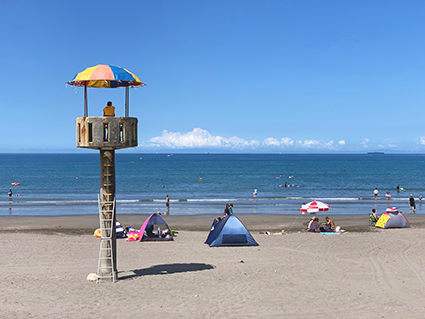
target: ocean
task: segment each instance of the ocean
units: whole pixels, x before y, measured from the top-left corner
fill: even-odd
[[[117,214],[165,212],[165,196],[170,196],[170,214],[177,215],[212,214],[221,215],[226,203],[234,203],[234,214],[298,214],[302,204],[314,200],[320,200],[332,205],[329,214],[368,214],[373,207],[381,214],[388,206],[396,206],[407,214],[409,210],[408,198],[412,193],[416,199],[418,213],[424,213],[419,197],[425,194],[425,155],[403,154],[140,154],[116,152],[116,186]],[[98,213],[97,198],[99,191],[99,153],[93,150],[93,154],[0,154],[1,183],[4,195],[0,195],[0,215],[66,215]],[[378,199],[373,197],[373,191],[377,187],[379,191]],[[385,198],[385,192],[391,192],[391,200]],[[12,200],[8,198],[9,187],[13,192]],[[253,198],[254,188],[258,188],[258,196]],[[404,190],[397,192],[397,184]],[[285,188],[285,182],[292,186]],[[21,185],[10,186],[15,182]]]

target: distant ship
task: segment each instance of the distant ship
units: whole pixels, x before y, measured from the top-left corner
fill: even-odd
[[[384,154],[384,152],[381,152],[376,151],[372,152],[367,152],[367,154],[374,154],[372,155]]]

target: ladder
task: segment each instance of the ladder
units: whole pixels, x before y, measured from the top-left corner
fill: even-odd
[[[101,235],[100,242],[100,247],[96,282],[99,282],[100,279],[110,279],[115,283],[114,266],[114,260],[112,244],[112,239],[114,228],[117,226],[112,222],[114,221],[115,203],[115,198],[111,201],[104,201],[102,196],[98,193],[99,218],[100,222]]]

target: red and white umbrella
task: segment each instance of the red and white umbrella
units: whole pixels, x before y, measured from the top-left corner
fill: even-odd
[[[330,205],[320,201],[313,201],[302,205],[300,210],[303,214],[308,213],[315,213],[323,211],[327,211],[330,209]]]

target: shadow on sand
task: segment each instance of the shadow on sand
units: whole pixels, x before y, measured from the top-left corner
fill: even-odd
[[[215,266],[209,264],[199,263],[177,263],[175,264],[170,264],[156,265],[149,268],[133,270],[134,274],[119,276],[119,280],[123,280],[130,279],[141,276],[174,274],[175,273],[191,272],[215,269]]]

